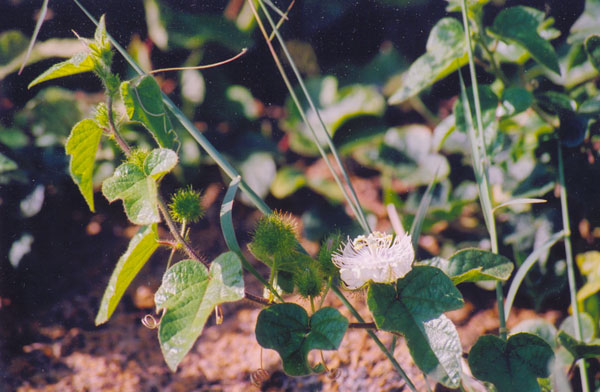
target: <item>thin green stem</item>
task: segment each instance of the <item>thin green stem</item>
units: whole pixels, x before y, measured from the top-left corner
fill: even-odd
[[[482,179],[485,183],[480,185],[480,198],[484,215],[487,225],[490,238],[492,252],[498,254],[498,246],[495,219],[492,211],[488,177],[489,179],[488,170],[489,162],[485,140],[479,93],[473,53],[472,43],[470,35],[470,26],[467,15],[467,9],[466,0],[462,0],[462,16],[464,25],[472,87],[478,131],[478,153],[472,159],[479,161],[477,164],[481,170]],[[500,326],[499,330],[499,334],[502,339],[506,339],[507,335],[506,322],[504,312],[504,297],[502,284],[499,280],[496,284],[496,292],[499,322]],[[474,143],[475,139],[470,142]]]
[[[319,111],[316,107],[303,81],[303,79],[293,60],[281,35],[276,27],[276,25],[270,14],[264,5],[263,0],[258,0],[259,4],[268,20],[293,71],[307,101],[310,107],[316,115],[322,128],[322,133],[325,138],[336,163],[340,169],[351,195],[349,196],[345,187],[341,185],[341,181],[336,181],[344,194],[363,229],[367,232],[371,232],[368,222],[360,205],[358,198],[333,142]],[[271,53],[284,80],[288,80],[286,84],[291,95],[295,97],[295,94],[275,51],[268,40],[268,36],[264,27],[260,27],[271,50]],[[307,118],[297,98],[293,98],[305,124],[311,129],[314,138],[315,144],[319,149],[323,157],[327,162],[329,161],[321,147],[315,132]],[[337,173],[330,167],[332,174],[337,180]],[[259,26],[262,26],[259,16],[255,14]],[[254,10],[253,4],[250,0],[249,3]]]
[[[392,341],[390,345],[389,351],[393,354],[395,350],[397,343],[398,338],[395,334],[392,339]]]
[[[377,336],[372,330],[367,330],[367,332],[377,345],[390,361],[396,370],[404,380],[409,388],[414,392],[417,392],[417,389],[408,376],[397,361],[393,355],[385,346]],[[332,290],[336,295],[343,303],[360,323],[364,323],[364,320],[353,306],[345,297],[342,293],[337,286],[333,285]]]
[[[569,287],[571,306],[573,310],[573,314],[575,323],[575,336],[577,340],[582,341],[582,331],[577,300],[575,274],[573,258],[572,254],[571,235],[567,198],[567,192],[565,182],[564,165],[562,153],[562,145],[560,139],[557,142],[558,153],[559,185],[561,206],[563,229],[565,233],[564,241],[567,266],[567,270]],[[587,371],[584,358],[578,361],[578,366],[580,370],[581,382],[583,392],[589,392]]]
[[[172,263],[174,256],[176,252],[176,247],[173,247],[170,252],[166,267],[165,271],[166,269],[167,271],[170,267]]]
[[[327,283],[324,293],[322,295],[319,305],[319,309],[321,309],[332,285],[333,279],[332,277],[329,277]]]

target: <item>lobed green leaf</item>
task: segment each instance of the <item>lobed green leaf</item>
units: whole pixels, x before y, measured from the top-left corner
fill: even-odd
[[[174,151],[166,149],[154,149],[146,158],[142,168],[132,163],[125,163],[117,167],[112,177],[105,180],[102,185],[102,192],[110,202],[121,199],[128,217],[133,223],[141,225],[159,222],[160,218],[157,204],[158,200],[158,179],[176,166],[178,159]]]
[[[141,123],[152,135],[160,147],[167,148],[177,151],[179,147],[179,141],[164,107],[162,100],[162,94],[159,85],[152,76],[146,75],[131,81],[126,81],[121,84],[121,96],[130,120]]]
[[[202,264],[193,260],[183,260],[171,267],[164,275],[161,285],[155,294],[155,301],[157,312],[166,309],[161,321],[159,329],[159,339],[162,352],[166,362],[171,370],[175,371],[178,365],[200,335],[209,316],[215,307],[224,302],[232,302],[244,298],[244,286],[241,263],[239,258],[233,251],[222,254],[213,261],[209,270]]]
[[[94,212],[93,187],[92,178],[96,153],[99,145],[103,130],[93,119],[86,119],[77,123],[73,128],[65,146],[66,154],[71,156],[69,171],[73,180],[77,185],[91,211]]]
[[[283,303],[274,305],[261,311],[258,317],[256,328],[256,337],[259,344],[263,347],[276,350],[282,359],[284,370],[288,375],[295,376],[309,375],[313,370],[308,363],[307,356],[312,349],[331,350],[337,349],[348,327],[348,321],[336,308],[325,307],[316,312],[309,318],[305,310],[299,305],[292,303]]]
[[[460,360],[463,350],[454,324],[441,313],[463,307],[462,296],[450,280],[440,269],[427,266],[416,266],[405,277],[398,280],[396,286],[384,284],[371,284],[368,291],[367,302],[378,329],[402,333],[405,337],[412,357],[419,368],[429,376],[446,386],[456,388],[460,383]]]
[[[111,276],[108,284],[106,288],[94,324],[99,325],[106,322],[110,318],[123,295],[125,291],[139,271],[158,247],[158,237],[156,225],[141,227],[137,234],[132,238],[125,253],[120,258]]]

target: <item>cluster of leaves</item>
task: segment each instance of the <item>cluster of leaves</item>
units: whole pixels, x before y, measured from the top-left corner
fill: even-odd
[[[483,25],[486,0],[469,0],[467,11],[477,58],[495,82],[477,87],[477,95],[463,90],[450,115],[438,124],[432,133],[423,125],[389,126],[385,114],[389,106],[408,102],[417,107],[422,104],[418,96],[469,62],[469,42],[459,20],[446,16],[432,28],[425,53],[406,70],[400,87],[394,79],[383,90],[372,84],[359,83],[339,88],[336,77],[326,76],[312,80],[306,85],[318,108],[298,108],[288,101],[288,116],[281,121],[293,152],[313,158],[328,141],[312,137],[310,124],[322,118],[335,144],[345,156],[381,173],[384,197],[405,212],[414,212],[414,200],[398,198],[393,182],[399,179],[412,189],[438,181],[429,220],[454,220],[473,197],[474,183],[453,179],[448,156],[455,153],[475,159],[476,149],[468,149],[468,135],[480,120],[471,108],[480,107],[485,156],[489,156],[492,201],[496,208],[507,207],[511,211],[503,216],[505,228],[504,246],[512,249],[517,266],[531,250],[545,246],[555,229],[552,214],[519,204],[524,198],[547,197],[555,184],[553,168],[558,157],[551,149],[558,141],[567,147],[590,146],[598,116],[597,91],[593,80],[597,75],[599,37],[589,19],[597,14],[597,1],[588,1],[586,12],[574,26],[561,58],[548,41],[558,36],[551,19],[539,10],[519,5],[501,10],[488,27]],[[294,225],[281,213],[267,214],[258,222],[248,250],[271,270],[269,281],[263,279],[243,256],[231,227],[231,207],[240,179],[233,180],[221,210],[222,228],[230,250],[206,264],[196,256],[185,238],[186,225],[200,218],[199,194],[189,188],[175,195],[168,209],[160,193],[160,181],[179,164],[179,146],[187,141],[177,137],[156,79],[147,75],[123,82],[111,71],[112,53],[102,18],[93,40],[85,41],[87,50],[57,64],[34,80],[30,85],[83,72],[94,72],[104,84],[108,101],[96,107],[96,116],[77,122],[65,144],[70,160],[70,173],[92,212],[96,155],[103,138],[112,139],[128,159],[102,181],[102,192],[109,201],[121,200],[129,221],[141,227],[116,265],[101,303],[95,323],[102,324],[110,318],[129,284],[159,246],[169,242],[158,237],[157,225],[164,219],[176,241],[171,248],[183,250],[189,256],[168,269],[155,296],[156,311],[163,313],[157,335],[167,364],[174,371],[200,334],[211,312],[221,304],[245,298],[243,268],[256,275],[270,292],[256,324],[256,334],[259,345],[278,351],[288,375],[304,375],[325,370],[324,364],[311,365],[308,360],[310,350],[337,350],[350,323],[336,308],[314,306],[314,298],[340,286],[338,272],[330,259],[342,242],[339,234],[326,239],[316,259],[309,256],[298,246]],[[447,258],[438,257],[418,262],[409,273],[393,283],[368,283],[367,303],[377,329],[404,336],[414,362],[428,377],[452,389],[466,383],[461,370],[462,348],[456,328],[444,313],[463,306],[463,298],[456,285],[467,282],[507,282],[515,265],[507,258],[483,249],[466,249],[455,253]],[[540,379],[549,376],[552,357],[558,372],[578,359],[596,357],[599,351],[594,330],[599,320],[590,318],[591,331],[578,341],[573,321],[565,322],[557,333],[551,325],[538,324],[517,330],[509,338],[482,336],[469,352],[469,365],[474,377],[493,384],[498,391],[540,390]],[[270,189],[275,197],[284,198],[306,186],[339,204],[343,199],[340,193],[331,192],[333,180],[312,178],[297,168],[285,166],[277,171],[267,139],[254,133],[241,139],[244,151],[237,163],[245,180],[262,198]],[[213,19],[187,16],[181,20],[157,1],[148,1],[146,7],[160,9],[158,20],[149,19],[151,38],[159,45],[180,47],[195,51],[211,36]],[[240,104],[244,125],[255,124],[257,109],[248,89],[231,85],[226,94],[230,102]],[[131,150],[120,135],[133,122],[147,130],[156,148]],[[548,264],[549,254],[542,257],[540,270],[550,270],[530,286],[531,291],[556,283],[560,271]],[[579,266],[590,279],[579,298],[583,301],[597,291],[597,278],[583,260]],[[312,313],[280,296],[295,291],[311,300]],[[237,32],[220,37],[236,50],[246,35]],[[128,122],[116,121],[112,105],[116,99],[123,103]],[[189,95],[190,108],[194,111],[202,99]],[[386,52],[373,62],[397,61]],[[447,11],[460,11],[461,3],[451,0]],[[11,161],[0,155],[0,167],[12,168]],[[199,73],[187,74],[189,78],[203,78]],[[300,111],[305,112],[308,123],[302,121]]]

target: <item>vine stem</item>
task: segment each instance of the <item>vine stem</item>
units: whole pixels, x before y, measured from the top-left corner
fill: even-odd
[[[119,146],[126,156],[129,156],[131,152],[131,149],[125,140],[121,136],[117,130],[116,123],[115,125],[113,114],[113,101],[112,94],[108,93],[107,103],[109,126],[111,135],[112,135]]]
[[[246,291],[244,294],[244,298],[250,301],[260,304],[264,306],[268,306],[272,304],[268,299],[258,296],[252,294]]]
[[[469,63],[469,68],[478,129],[478,140],[480,153],[473,157],[474,160],[479,161],[483,158],[483,162],[476,163],[481,169],[482,178],[484,182],[483,186],[479,186],[480,192],[480,198],[490,238],[491,248],[493,253],[498,254],[498,246],[496,229],[494,215],[491,209],[491,200],[489,188],[488,173],[488,168],[489,164],[486,147],[478,86],[473,54],[472,42],[470,35],[470,25],[468,20],[466,0],[462,0],[462,16],[465,33]],[[506,321],[504,311],[504,296],[502,284],[499,280],[496,284],[496,293],[499,323],[499,336],[506,341],[507,335]]]
[[[158,194],[157,199],[158,205],[162,215],[171,233],[177,241],[182,246],[184,251],[188,256],[196,261],[203,263],[206,267],[209,264],[199,256],[192,247],[182,236],[179,232],[177,228],[175,223],[171,217],[169,213],[165,202],[162,195]]]
[[[166,203],[160,193],[157,194],[157,203],[160,211],[171,233],[177,242],[176,246],[181,245],[185,253],[194,260],[203,264],[208,267],[208,263],[200,256],[184,238],[186,224],[182,224],[181,233],[180,233],[168,210]],[[111,134],[113,135],[118,145],[126,156],[131,155],[131,148],[120,135],[114,122],[112,107],[112,98],[110,94],[108,94],[108,114]],[[267,307],[272,302],[267,299],[257,296],[245,291],[243,298]],[[176,248],[174,247],[170,255],[167,266],[167,270],[171,263],[174,252]]]
[[[559,186],[563,227],[564,233],[564,242],[567,266],[567,271],[571,305],[573,312],[575,327],[575,336],[577,340],[582,341],[582,331],[577,300],[575,275],[573,258],[572,253],[571,234],[568,207],[567,198],[567,192],[565,182],[564,165],[562,153],[562,144],[559,138],[557,144],[558,152]],[[581,384],[583,392],[589,392],[588,378],[585,360],[582,359],[577,362],[580,372]]]

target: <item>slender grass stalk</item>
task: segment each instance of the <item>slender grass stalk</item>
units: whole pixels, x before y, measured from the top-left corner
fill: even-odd
[[[353,209],[359,222],[366,232],[371,232],[370,228],[352,184],[341,160],[328,130],[321,116],[320,112],[316,107],[305,85],[302,77],[294,62],[276,25],[268,10],[264,5],[263,0],[257,0],[267,18],[284,53],[292,69],[302,91],[310,107],[315,113],[321,126],[322,135],[325,137],[328,146],[344,178],[346,185],[349,189],[352,202],[349,202],[351,206],[354,205]],[[305,123],[312,131],[314,141],[321,152],[319,141],[298,100],[293,99]],[[273,49],[271,52],[275,60],[282,75],[285,73],[276,53]],[[295,95],[291,86],[286,83],[287,87],[291,94]],[[347,199],[349,199],[346,189],[340,186]],[[260,27],[261,25],[258,15],[255,15]],[[324,159],[328,160],[324,153],[321,153]],[[330,168],[334,177],[337,174]],[[254,6],[249,2],[252,8]],[[262,29],[264,35],[264,28],[260,28]]]
[[[567,272],[569,287],[571,306],[573,310],[575,325],[575,336],[577,340],[582,341],[582,331],[576,294],[576,286],[574,266],[570,236],[571,234],[567,198],[567,192],[565,182],[564,165],[562,153],[562,145],[560,139],[557,141],[558,155],[559,185],[561,206],[563,229],[565,233],[565,237],[564,241],[567,266]],[[581,384],[583,392],[589,392],[589,388],[587,372],[584,358],[577,362],[580,372]]]
[[[516,273],[510,286],[506,299],[504,307],[504,312],[507,317],[511,314],[510,313],[514,299],[519,288],[527,273],[543,253],[547,251],[558,241],[565,236],[565,231],[561,231],[556,233],[546,242],[531,253],[525,260]]]
[[[369,232],[368,224],[365,219],[359,205],[355,204],[346,190],[340,178],[331,164],[324,150],[318,141],[315,131],[304,112],[296,94],[270,40],[267,32],[262,21],[258,15],[257,11],[252,2],[253,1],[247,1],[254,15],[260,29],[265,39],[273,58],[292,99],[298,110],[304,122],[308,127],[313,137],[316,146],[333,176],[336,183],[342,191],[345,198],[356,216],[364,231]],[[341,172],[344,172],[343,167]]]
[[[477,139],[471,139],[471,143],[478,143],[477,153],[473,157],[476,166],[480,171],[480,178],[477,180],[483,180],[483,183],[478,182],[483,215],[487,226],[490,238],[492,252],[498,254],[498,248],[497,235],[490,194],[488,177],[489,160],[487,156],[487,150],[485,141],[483,124],[475,65],[473,55],[472,41],[470,35],[470,27],[467,15],[467,9],[466,0],[462,0],[461,4],[463,24],[464,25],[471,79],[477,124],[478,135]],[[496,292],[499,322],[500,326],[499,330],[499,334],[502,339],[506,339],[507,335],[506,325],[506,321],[504,313],[504,297],[502,284],[499,280],[496,284]],[[464,115],[470,120],[472,118],[470,113]],[[468,106],[468,97],[465,97],[466,106]]]
[[[22,75],[21,74],[31,54],[36,41],[38,35],[43,23],[44,23],[47,13],[49,0],[44,0],[40,11],[38,16],[38,20],[35,27],[34,31],[21,66],[18,72],[18,75]]]
[[[416,251],[418,247],[418,241],[421,233],[422,225],[425,219],[425,217],[431,203],[433,196],[433,192],[437,183],[437,179],[439,171],[439,165],[435,173],[424,194],[420,202],[413,221],[409,232],[411,236],[413,249]]]

